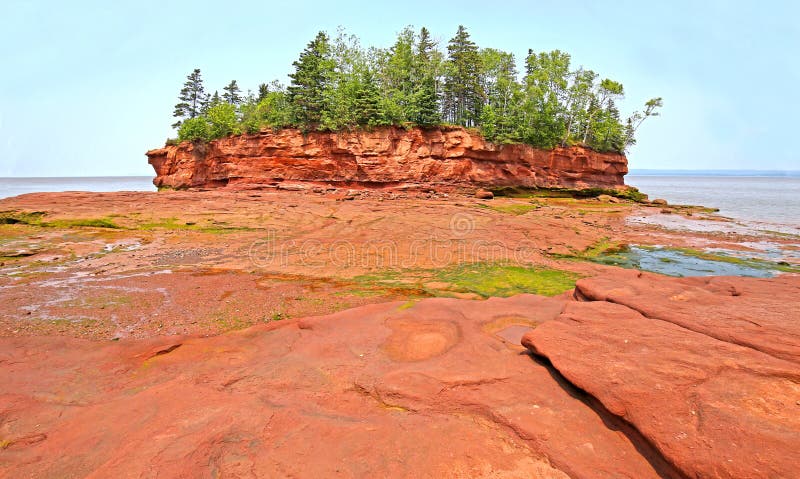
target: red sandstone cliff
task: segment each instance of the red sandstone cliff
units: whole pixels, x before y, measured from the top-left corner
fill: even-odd
[[[330,133],[314,132],[305,135],[293,129],[224,138],[205,144],[184,143],[148,151],[147,155],[156,172],[155,186],[176,188],[268,185],[305,182],[377,186],[432,185],[451,186],[579,188],[599,187],[610,188],[623,186],[628,165],[624,155],[612,153],[599,153],[583,147],[571,147],[541,150],[525,145],[496,145],[488,142],[479,135],[462,128],[424,130],[420,129],[381,128],[371,131]]]

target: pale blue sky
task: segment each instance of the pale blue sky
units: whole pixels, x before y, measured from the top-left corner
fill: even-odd
[[[184,77],[196,66],[202,69],[208,90],[215,90],[235,78],[244,89],[277,78],[285,82],[293,60],[319,29],[334,32],[339,24],[360,37],[365,45],[389,46],[404,25],[427,26],[443,43],[452,36],[458,24],[466,25],[478,45],[512,51],[520,61],[529,47],[538,51],[559,48],[572,54],[573,61],[624,83],[627,96],[622,108],[627,112],[655,95],[664,97],[663,116],[643,124],[637,145],[628,153],[632,168],[735,169],[800,169],[797,141],[800,75],[800,9],[795,2],[685,1],[503,1],[442,1],[356,2],[352,1],[224,2],[178,1],[1,1],[0,14],[0,176],[150,175],[144,151],[161,146],[168,136],[173,136],[171,112]]]

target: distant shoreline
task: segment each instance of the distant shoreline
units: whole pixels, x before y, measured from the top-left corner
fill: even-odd
[[[711,169],[707,170],[665,169],[630,169],[626,176],[677,176],[700,177],[796,177],[800,177],[800,170],[715,170]]]
[[[631,169],[626,176],[676,176],[699,177],[789,177],[793,178],[800,177],[800,170],[715,170],[711,169],[705,170],[670,169]],[[0,180],[11,180],[15,181],[30,180],[64,180],[68,181],[73,180],[90,179],[136,179],[151,180],[155,175],[98,175],[96,176],[0,176]]]

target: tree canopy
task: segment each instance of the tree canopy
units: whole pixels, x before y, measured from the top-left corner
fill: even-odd
[[[495,49],[478,47],[464,26],[459,26],[454,36],[442,46],[425,27],[416,32],[409,26],[399,33],[394,44],[388,48],[362,47],[357,37],[340,30],[334,38],[321,31],[308,44],[293,64],[288,87],[277,81],[257,85],[257,94],[243,94],[235,79],[225,86],[222,93],[206,94],[200,70],[196,69],[186,78],[174,112],[180,140],[208,140],[245,132],[252,133],[265,129],[298,128],[304,131],[337,131],[380,126],[429,127],[456,125],[478,129],[488,140],[498,143],[524,143],[541,148],[581,144],[597,150],[622,152],[635,142],[635,134],[645,119],[658,115],[663,103],[661,97],[646,101],[644,108],[623,119],[618,106],[625,95],[623,85],[583,67],[572,67],[570,54],[559,50],[538,52],[528,49],[521,74],[514,54]]]

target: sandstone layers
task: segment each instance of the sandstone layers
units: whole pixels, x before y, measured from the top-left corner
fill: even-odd
[[[579,146],[541,150],[525,145],[497,145],[487,142],[477,133],[461,128],[423,130],[389,127],[366,131],[330,133],[324,132],[303,133],[292,129],[229,137],[203,144],[183,143],[149,151],[147,156],[156,173],[154,184],[159,187],[179,188],[246,187],[306,183],[330,185],[381,187],[464,187],[615,188],[623,187],[628,162],[622,154],[596,152]]]

